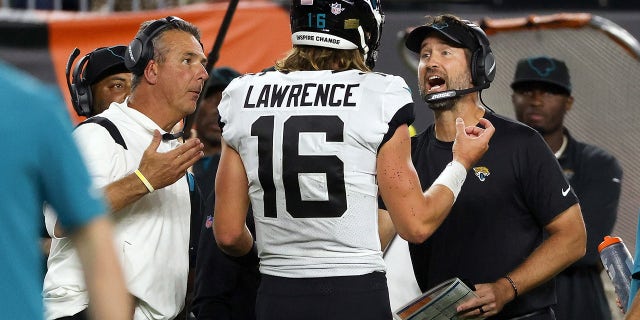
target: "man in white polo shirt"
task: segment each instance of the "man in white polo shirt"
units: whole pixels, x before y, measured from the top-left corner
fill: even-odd
[[[203,85],[208,76],[204,66],[206,59],[200,43],[200,34],[195,26],[175,16],[143,23],[135,38],[129,46],[125,55],[125,64],[133,74],[131,94],[124,103],[112,103],[107,110],[77,128],[74,133],[96,185],[102,187],[113,212],[116,243],[130,294],[136,299],[135,309],[131,311],[133,319],[173,319],[183,308],[187,285],[189,232],[191,208],[188,179],[184,179],[187,169],[202,157],[202,145],[198,139],[191,139],[181,144],[170,131],[183,118],[195,111],[195,105]],[[85,319],[88,299],[82,275],[73,256],[73,250],[62,251],[58,260],[55,255],[49,258],[49,271],[45,280],[43,295],[48,319]]]

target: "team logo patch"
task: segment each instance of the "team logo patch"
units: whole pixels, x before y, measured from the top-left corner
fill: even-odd
[[[341,12],[345,10],[341,5],[340,3],[334,3],[330,5],[331,9],[331,13],[335,15],[339,15]]]
[[[208,215],[205,223],[205,227],[208,229],[210,229],[212,227],[213,221],[213,217],[212,215]]]
[[[530,68],[536,72],[539,76],[544,77],[548,77],[556,70],[556,66],[554,61],[546,56],[542,58],[538,59],[529,58],[527,61]]]
[[[490,174],[490,172],[488,168],[486,167],[475,167],[473,168],[475,176],[477,176],[480,181],[483,182]]]

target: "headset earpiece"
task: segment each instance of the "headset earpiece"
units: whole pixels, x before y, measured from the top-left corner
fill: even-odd
[[[92,95],[90,86],[86,82],[84,75],[84,68],[89,60],[92,53],[90,53],[81,58],[75,66],[73,73],[73,78],[69,80],[69,72],[72,64],[81,51],[76,47],[68,59],[66,71],[67,82],[70,93],[72,105],[78,116],[84,116],[89,117],[92,113]]]
[[[141,75],[146,67],[149,61],[153,59],[154,50],[152,41],[156,35],[166,28],[168,26],[176,21],[182,19],[172,16],[168,16],[168,17],[154,21],[143,30],[140,35],[133,39],[129,45],[125,54],[124,61],[125,59],[125,65],[130,71],[136,75]]]
[[[496,67],[495,58],[490,47],[489,41],[484,31],[477,25],[467,20],[462,21],[467,25],[478,42],[479,46],[472,55],[471,62],[471,73],[474,86],[484,86],[488,87],[495,77]]]

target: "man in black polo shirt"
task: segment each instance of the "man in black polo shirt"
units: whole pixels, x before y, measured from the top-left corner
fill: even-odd
[[[435,123],[412,140],[412,158],[422,186],[430,186],[450,160],[450,152],[454,139],[455,117],[462,117],[465,123],[475,124],[483,117],[489,120],[496,128],[489,150],[475,165],[469,173],[449,215],[438,229],[423,243],[409,245],[414,270],[420,289],[424,291],[455,276],[467,280],[475,286],[478,297],[462,304],[457,309],[465,316],[480,316],[492,319],[555,319],[551,306],[555,304],[553,276],[584,255],[586,235],[578,201],[551,152],[538,133],[526,126],[496,114],[483,104],[478,92],[488,87],[495,74],[495,62],[487,37],[477,25],[450,15],[434,17],[432,21],[413,30],[406,40],[406,47],[419,54],[418,78],[421,95],[434,113]]]
[[[513,91],[512,99],[517,119],[538,131],[556,157],[574,191],[579,198],[587,232],[587,246],[586,255],[557,276],[556,281],[558,304],[554,309],[558,320],[583,319],[604,320],[611,319],[611,314],[600,275],[603,268],[597,249],[599,243],[612,232],[616,219],[621,188],[622,168],[614,156],[598,147],[577,141],[564,126],[564,117],[573,105],[572,88],[568,69],[564,61],[545,56],[537,56],[523,59],[518,62],[512,86]]]

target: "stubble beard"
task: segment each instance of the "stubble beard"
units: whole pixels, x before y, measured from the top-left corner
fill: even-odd
[[[419,92],[422,98],[427,104],[430,109],[434,111],[447,111],[452,110],[458,101],[463,97],[457,96],[436,101],[430,102],[427,101],[427,97],[430,93],[425,90],[427,80],[425,80],[425,83],[420,84]],[[454,84],[458,83],[464,83],[463,79],[468,79],[466,78],[471,77],[466,74],[464,74],[453,80],[454,87],[460,87]],[[448,89],[451,90],[459,90],[457,89]],[[447,78],[447,83],[449,82]]]
[[[420,91],[419,89],[422,100],[426,102],[429,108],[434,111],[445,111],[453,109],[454,106],[460,98],[461,97],[454,97],[446,99],[438,100],[439,101],[429,102],[427,100],[427,96],[429,95],[421,86]]]
[[[454,97],[446,99],[445,99],[432,102],[427,102],[428,107],[432,110],[435,111],[447,111],[452,110],[455,105],[460,99],[462,97]],[[424,95],[423,99],[426,103],[426,95]]]

